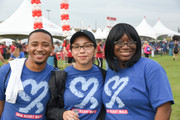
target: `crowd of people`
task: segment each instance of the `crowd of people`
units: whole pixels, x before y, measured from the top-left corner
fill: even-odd
[[[151,54],[153,58],[154,55],[166,55],[173,56],[173,60],[177,60],[177,59],[179,52],[180,46],[180,42],[174,41],[167,41],[169,42],[164,41],[158,42],[160,43],[150,42],[145,41],[141,43],[143,44],[142,47],[143,45],[142,50],[142,56],[143,54],[146,58],[150,58],[149,57]]]
[[[0,51],[1,57],[0,61],[2,59],[9,59],[6,61],[3,60],[2,62],[5,64],[6,64],[10,61],[16,58],[25,58],[25,55],[27,55],[27,48],[25,44],[24,44],[13,42],[13,44],[9,46],[5,46],[7,45],[5,43],[1,44],[0,45]]]
[[[19,44],[15,45],[15,49],[12,53],[7,64],[0,67],[0,116],[1,120],[21,120],[26,119],[31,120],[35,119],[42,120],[117,120],[169,120],[172,110],[171,106],[174,102],[172,93],[168,78],[166,73],[162,66],[158,63],[149,58],[149,54],[154,48],[146,42],[143,45],[137,32],[133,26],[125,23],[119,23],[112,28],[104,44],[100,41],[96,42],[94,35],[90,31],[82,30],[73,34],[70,40],[64,40],[61,46],[59,42],[56,42],[53,46],[53,39],[51,34],[47,31],[43,29],[38,29],[31,32],[28,37],[27,56],[23,55],[21,51],[23,47]],[[63,56],[68,57],[69,66],[62,70],[58,70],[58,58],[65,59]],[[105,58],[108,66],[107,71],[103,69],[103,58]],[[55,58],[52,63],[48,62],[49,57]],[[98,65],[93,64],[96,57]],[[142,56],[142,48],[144,51],[145,57]],[[61,57],[61,51],[63,54]]]

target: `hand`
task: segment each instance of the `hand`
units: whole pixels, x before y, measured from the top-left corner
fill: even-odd
[[[63,120],[79,120],[79,115],[74,112],[70,110],[66,111],[63,113]]]

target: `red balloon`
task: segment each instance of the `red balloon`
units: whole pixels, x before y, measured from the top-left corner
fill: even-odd
[[[42,22],[38,23],[34,23],[34,29],[39,29],[43,28],[43,26]]]
[[[69,8],[69,4],[67,3],[65,3],[64,8],[64,9],[68,9]]]
[[[35,16],[39,17],[42,16],[42,11],[40,10],[33,10],[32,12],[32,16],[35,17]]]
[[[35,0],[36,5],[37,4],[40,4],[41,3],[40,0]]]
[[[35,0],[31,0],[31,4],[34,4],[35,2]]]
[[[63,9],[65,4],[66,3],[61,3],[60,5],[61,9]]]

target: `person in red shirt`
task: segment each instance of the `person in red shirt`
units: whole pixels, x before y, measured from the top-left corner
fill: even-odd
[[[68,43],[66,47],[67,54],[68,58],[68,64],[71,65],[73,61],[73,57],[71,53],[69,40],[67,43]]]
[[[0,45],[0,52],[3,56],[3,51],[4,47],[1,43]]]
[[[97,49],[96,56],[98,63],[98,65],[101,69],[103,66],[103,52],[102,45],[102,41],[99,41],[98,44]]]
[[[11,53],[13,53],[14,52],[16,48],[14,44],[16,43],[13,43],[10,47]]]

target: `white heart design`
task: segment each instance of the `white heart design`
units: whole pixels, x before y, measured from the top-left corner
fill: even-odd
[[[35,113],[39,113],[43,111],[44,109],[43,105],[40,101],[47,95],[49,87],[48,88],[48,83],[45,81],[43,81],[38,84],[37,83],[35,80],[31,79],[28,79],[23,82],[23,85],[24,89],[27,85],[31,85],[32,87],[31,91],[31,95],[33,95],[37,94],[38,91],[42,88],[44,88],[43,92],[35,99],[28,105],[26,106],[28,107],[22,108],[20,106],[19,110],[20,112],[27,113],[33,108],[34,108],[36,105],[37,109]],[[26,101],[30,101],[31,99],[30,95],[29,97],[24,91],[20,93],[19,92],[19,96],[20,96],[22,100]]]
[[[97,90],[99,85],[99,83],[97,79],[95,78],[91,78],[86,81],[87,80],[83,77],[77,77],[71,81],[70,86],[70,88],[69,86],[71,92],[76,96],[80,98],[83,98],[84,97],[83,101],[79,104],[74,106],[76,107],[83,108],[89,101],[93,104],[89,107],[93,109],[98,106],[98,102],[96,98],[93,97],[93,96]],[[76,88],[76,84],[80,82],[82,85],[82,89],[83,91],[87,91],[89,86],[92,84],[94,85],[90,91],[87,95],[88,96],[84,96],[84,95],[80,90],[79,92]]]
[[[117,75],[118,76],[115,76],[108,80],[109,81],[105,84],[104,89],[105,93],[109,96],[112,96],[111,98],[112,99],[108,102],[110,103],[106,103],[106,107],[108,108],[112,108],[116,100],[117,104],[118,102],[118,107],[120,108],[124,107],[124,103],[122,101],[119,97],[117,97],[118,95],[122,90],[128,83],[129,79],[130,78],[126,77],[121,78]],[[112,89],[114,89],[118,88],[114,93],[113,95],[112,94],[112,92],[109,88],[109,84],[112,82],[114,82],[114,86],[113,84]],[[121,86],[118,85],[122,84],[121,85]]]

